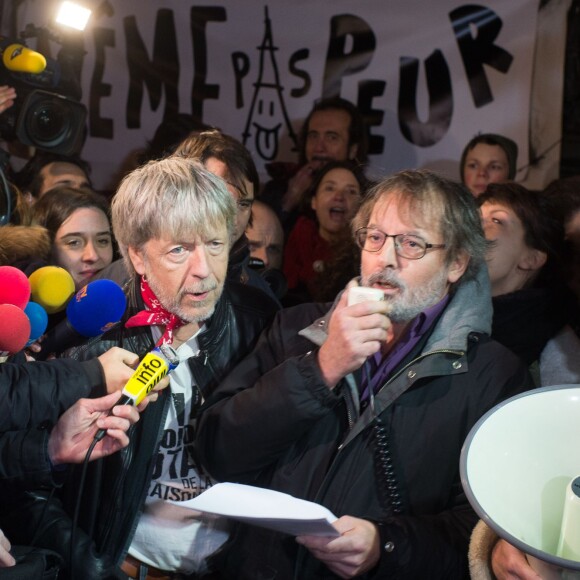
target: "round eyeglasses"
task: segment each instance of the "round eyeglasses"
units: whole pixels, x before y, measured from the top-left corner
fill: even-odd
[[[382,249],[387,239],[392,237],[394,241],[394,246],[396,254],[401,257],[414,260],[423,258],[429,249],[444,249],[446,244],[432,244],[428,243],[420,236],[409,234],[387,234],[375,228],[368,228],[364,227],[357,230],[355,234],[356,241],[358,245],[362,250],[370,252],[377,252]]]

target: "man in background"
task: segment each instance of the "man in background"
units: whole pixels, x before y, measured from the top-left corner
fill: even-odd
[[[261,260],[264,269],[276,269],[281,270],[283,261],[284,241],[284,234],[279,220],[275,213],[269,206],[258,200],[255,200],[252,207],[252,220],[246,230],[246,235],[250,252],[250,256],[256,260]]]
[[[260,195],[260,200],[272,207],[280,219],[286,234],[292,229],[297,217],[298,209],[306,191],[312,186],[314,173],[330,160],[344,161],[353,160],[364,166],[367,160],[368,132],[361,114],[353,103],[338,96],[321,100],[316,103],[304,122],[299,137],[300,154],[298,167],[294,166],[289,167],[280,163],[272,163],[269,168],[272,180],[266,183]]]
[[[38,150],[16,175],[14,181],[31,205],[46,192],[51,189],[58,186],[66,186],[77,189],[91,188],[90,176],[90,167],[88,163],[77,156],[69,156]]]

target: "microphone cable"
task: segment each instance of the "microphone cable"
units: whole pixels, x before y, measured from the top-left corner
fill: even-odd
[[[99,429],[95,435],[85,455],[81,468],[80,478],[78,488],[73,514],[70,539],[69,554],[69,563],[70,575],[72,579],[76,578],[74,567],[74,559],[73,555],[76,542],[76,531],[78,526],[78,522],[80,514],[80,509],[90,458],[97,444],[103,439],[106,434],[106,429]],[[119,399],[115,406],[119,404],[132,404],[132,400],[126,401],[127,397],[121,394]],[[100,498],[100,482],[99,482],[95,489],[99,496],[95,498],[94,504],[97,504]],[[92,529],[88,535],[92,537]]]
[[[70,536],[69,557],[69,562],[70,578],[76,578],[74,567],[74,559],[73,554],[76,541],[76,532],[80,510],[80,506],[84,488],[90,457],[100,439],[99,440],[96,434],[86,453],[82,464],[77,496],[73,513],[71,532]]]

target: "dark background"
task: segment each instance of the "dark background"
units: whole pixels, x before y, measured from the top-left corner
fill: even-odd
[[[571,7],[568,17],[564,82],[561,155],[560,170],[560,178],[580,174],[580,0],[574,0]]]

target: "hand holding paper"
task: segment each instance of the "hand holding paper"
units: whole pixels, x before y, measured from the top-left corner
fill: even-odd
[[[312,555],[324,563],[333,572],[342,578],[351,578],[363,574],[376,566],[380,557],[380,536],[376,525],[366,520],[349,516],[344,516],[334,522],[334,526],[341,535],[337,538],[302,536],[297,537],[296,541],[310,551]]]

